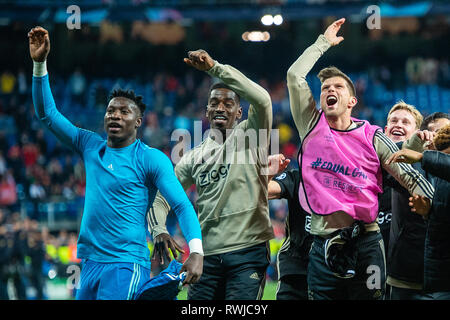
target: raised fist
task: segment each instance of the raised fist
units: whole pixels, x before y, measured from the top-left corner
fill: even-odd
[[[37,62],[42,62],[46,60],[48,55],[50,51],[50,43],[49,34],[47,30],[39,26],[38,26],[30,30],[28,34],[29,41],[30,55],[33,60]]]

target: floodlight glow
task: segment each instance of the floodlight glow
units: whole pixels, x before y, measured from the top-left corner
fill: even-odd
[[[281,14],[278,14],[274,16],[273,19],[273,23],[276,25],[281,25],[283,22],[283,18]]]
[[[268,26],[273,24],[274,22],[274,17],[272,15],[268,14],[264,15],[261,19],[261,23],[264,25]]]
[[[269,32],[265,31],[265,32],[257,31],[253,31],[247,32],[249,31],[242,33],[242,38],[244,41],[257,42],[266,42],[270,39],[270,35]]]

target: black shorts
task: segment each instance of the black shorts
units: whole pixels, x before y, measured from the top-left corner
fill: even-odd
[[[314,237],[314,241],[310,252],[307,278],[308,284],[308,298],[311,300],[378,300],[383,299],[385,293],[386,271],[384,245],[380,231],[373,231],[362,235],[357,241],[354,248],[357,252],[357,258],[354,278],[342,278],[333,273],[325,263],[324,251],[324,245],[325,239],[317,236]]]
[[[277,290],[276,295],[276,300],[308,300],[307,291],[308,288],[307,283],[307,279],[306,275],[294,274],[292,275],[287,275],[282,277],[278,282]]]
[[[270,254],[268,241],[251,247],[221,254],[205,256],[203,264],[203,274],[198,282],[189,286],[188,293],[188,300],[258,300],[262,298],[265,282],[266,270],[270,262]]]

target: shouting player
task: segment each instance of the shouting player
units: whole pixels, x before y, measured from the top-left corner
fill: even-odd
[[[383,241],[376,220],[378,213],[378,195],[382,190],[382,167],[395,178],[412,193],[423,195],[430,199],[433,195],[433,187],[409,165],[393,164],[389,166],[385,162],[398,148],[379,128],[368,123],[351,117],[352,110],[357,104],[355,88],[350,78],[336,67],[329,67],[321,70],[318,75],[321,82],[320,110],[316,109],[314,98],[306,80],[307,75],[317,61],[329,48],[342,42],[344,37],[336,35],[346,20],[343,18],[332,23],[313,45],[307,48],[288,70],[287,77],[291,111],[302,142],[298,160],[301,174],[299,193],[300,205],[311,214],[311,232],[314,236],[308,268],[308,293],[310,299],[381,299],[384,294],[386,274],[385,256]]]

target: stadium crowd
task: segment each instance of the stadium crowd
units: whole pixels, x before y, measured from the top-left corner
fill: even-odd
[[[6,210],[0,208],[0,299],[4,300],[13,299],[45,299],[49,297],[46,291],[45,280],[54,278],[58,274],[66,275],[67,264],[77,264],[81,261],[76,258],[76,248],[77,234],[63,230],[51,233],[46,226],[28,217],[22,218],[19,212],[10,213]]]

